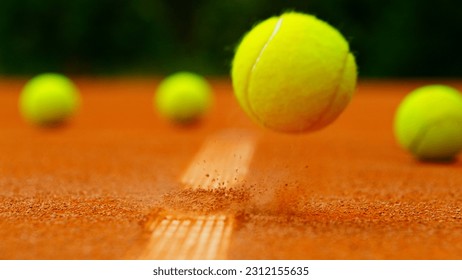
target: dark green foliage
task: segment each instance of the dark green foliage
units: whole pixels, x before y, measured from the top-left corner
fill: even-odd
[[[45,71],[59,71],[71,74],[166,74],[179,70],[197,71],[203,74],[227,75],[235,48],[243,34],[256,23],[268,17],[290,10],[312,13],[338,27],[351,43],[351,47],[357,57],[361,75],[365,77],[462,77],[462,56],[460,52],[462,37],[461,17],[462,1],[450,0],[396,0],[380,1],[358,0],[289,0],[283,1],[261,0],[107,0],[0,0],[0,75],[29,75]]]

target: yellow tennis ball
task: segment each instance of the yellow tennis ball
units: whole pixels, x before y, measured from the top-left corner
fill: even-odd
[[[21,93],[19,101],[19,106],[20,112],[24,119],[30,123],[43,126],[54,125],[61,123],[67,120],[75,114],[80,104],[80,98],[78,90],[71,80],[61,74],[48,73],[37,76],[28,81]]]
[[[249,116],[264,126],[277,131],[286,132],[301,132],[318,130],[326,126],[336,119],[348,104],[356,87],[357,69],[354,56],[350,53],[349,44],[345,39],[335,28],[311,15],[292,12],[267,19],[254,27],[243,39],[236,51],[231,72],[235,94],[241,106]]]
[[[405,149],[412,153],[417,158],[423,160],[452,160],[462,149],[462,95],[454,88],[442,85],[432,85],[419,88],[407,95],[399,106],[396,113],[394,124],[394,132],[399,144]]]
[[[154,100],[154,104],[160,114],[167,119],[179,123],[188,123],[193,122],[201,118],[208,110],[212,103],[212,93],[211,88],[206,80],[202,76],[188,72],[179,72],[172,75],[163,80],[157,89]]]

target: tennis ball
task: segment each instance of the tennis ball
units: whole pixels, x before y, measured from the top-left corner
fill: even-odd
[[[402,147],[410,152],[417,158],[423,160],[450,160],[455,158],[458,153],[462,150],[462,95],[456,89],[442,85],[432,85],[419,88],[407,95],[399,106],[397,110],[394,122],[394,131],[398,142]]]
[[[204,115],[210,107],[212,102],[212,91],[207,81],[202,76],[188,72],[178,72],[168,77],[161,82],[156,92],[154,100],[154,104],[160,114],[171,121],[184,124],[194,122]]]
[[[28,81],[21,92],[19,102],[19,109],[21,114],[25,120],[32,124],[43,126],[48,126],[63,123],[76,113],[80,103],[80,97],[77,89],[70,79],[60,74],[46,73],[37,76]]]
[[[236,98],[243,109],[250,117],[267,128],[282,132],[307,132],[321,129],[335,120],[348,104],[356,87],[357,69],[354,56],[350,53],[349,44],[345,39],[335,28],[311,15],[291,12],[277,17],[272,17],[255,26],[250,32],[246,34],[236,50],[232,66],[231,75]]]

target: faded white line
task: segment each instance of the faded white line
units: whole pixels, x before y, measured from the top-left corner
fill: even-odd
[[[232,231],[234,221],[233,218],[223,215],[196,216],[176,218],[170,215],[160,218],[161,221],[153,231],[151,241],[146,251],[141,257],[141,259],[195,259],[202,260],[224,259],[229,245],[230,232]]]
[[[146,251],[142,254],[141,259],[205,259],[209,260],[226,258],[234,224],[234,217],[230,215],[215,214],[209,215],[181,214],[169,213],[157,217],[149,227],[152,232]],[[180,180],[185,188],[211,190],[218,188],[232,188],[243,181],[247,175],[256,144],[256,136],[246,131],[236,130],[228,130],[211,137],[205,142]]]
[[[211,137],[202,147],[180,180],[186,187],[197,189],[204,189],[208,190],[220,187],[231,188],[237,184],[242,182],[247,174],[255,148],[256,137],[254,134],[244,131],[230,130]]]

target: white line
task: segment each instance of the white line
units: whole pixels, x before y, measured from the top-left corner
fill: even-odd
[[[243,180],[247,174],[251,159],[255,149],[256,136],[247,132],[237,131],[232,130],[216,135],[208,140],[199,151],[194,160],[190,165],[182,177],[181,182],[187,187],[194,189],[204,189],[208,190],[220,187],[231,188]]]
[[[207,217],[200,236],[196,246],[194,254],[193,254],[191,259],[195,259],[195,260],[199,259],[203,259],[204,255],[204,251],[206,250],[208,241],[212,231],[213,231],[214,220],[214,216],[210,216],[212,217]]]
[[[164,233],[171,221],[167,218],[162,219],[164,220],[157,219],[156,222],[155,222],[151,224],[155,225],[152,229],[152,234],[149,242],[147,248],[149,249],[145,251],[145,253],[140,257],[143,259],[150,259],[155,252],[155,251],[158,247],[157,240],[164,235]]]
[[[144,259],[219,259],[224,258],[225,253],[229,244],[230,232],[233,226],[233,219],[224,215],[212,215],[208,216],[195,216],[186,218],[182,217],[178,219],[168,216],[163,218],[153,232],[151,241],[146,252],[141,258]]]
[[[215,225],[215,229],[212,233],[211,237],[209,239],[208,249],[206,251],[204,255],[206,260],[207,259],[213,259],[217,258],[221,247],[223,243],[222,243],[224,235],[223,234],[226,228],[227,224],[226,225],[227,217],[223,216],[221,216],[217,218]]]
[[[231,238],[231,236],[234,224],[234,218],[229,216],[227,217],[227,222],[225,228],[223,232],[223,235],[221,239],[220,250],[215,254],[217,254],[215,258],[213,259],[225,259],[227,255],[228,250]]]
[[[189,220],[184,220],[180,223],[180,227],[179,228],[173,237],[169,247],[167,251],[163,254],[160,255],[165,257],[165,259],[169,259],[176,258],[177,255],[183,250],[183,246],[186,239],[191,228],[191,220],[187,219]]]
[[[176,216],[172,213],[168,215],[158,217],[149,227],[152,232],[146,252],[140,257],[144,259],[226,259],[234,222],[234,218],[229,215],[188,215],[184,214]],[[210,190],[214,188],[230,188],[243,181],[248,171],[255,148],[256,136],[246,131],[229,130],[209,138],[202,147],[181,178],[181,182],[188,188]]]
[[[179,227],[180,223],[180,221],[173,219],[174,220],[170,220],[170,222],[168,226],[164,231],[159,234],[157,234],[157,238],[158,242],[156,242],[155,250],[151,253],[160,256],[164,256],[169,249],[169,245],[174,241],[175,237],[175,235]]]
[[[194,252],[195,247],[203,229],[204,222],[204,218],[203,217],[199,217],[196,221],[196,222],[192,224],[189,235],[188,236],[183,245],[183,250],[179,251],[177,257],[177,259],[190,259]]]

